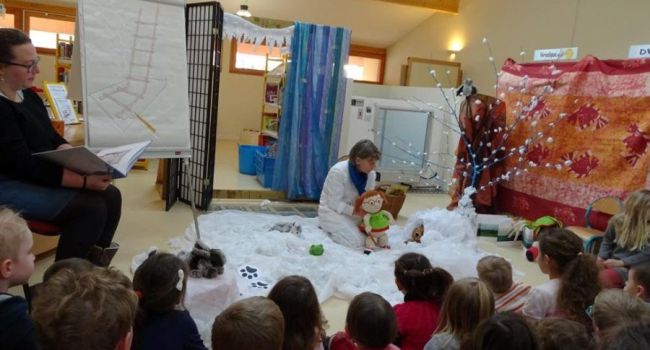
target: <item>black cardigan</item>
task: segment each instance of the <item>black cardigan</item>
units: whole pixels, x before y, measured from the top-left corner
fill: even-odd
[[[33,153],[52,150],[63,144],[68,142],[58,135],[52,126],[46,109],[40,97],[29,89],[25,89],[24,94],[24,100],[21,104],[13,102],[4,97],[0,97],[0,174],[24,181],[47,186],[61,186],[63,169],[59,166],[32,156]]]

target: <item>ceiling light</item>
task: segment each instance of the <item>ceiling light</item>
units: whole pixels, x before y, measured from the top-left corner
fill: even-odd
[[[236,12],[236,15],[243,17],[251,17],[252,15],[250,11],[248,9],[248,5],[243,4],[241,5],[240,6],[240,10]]]

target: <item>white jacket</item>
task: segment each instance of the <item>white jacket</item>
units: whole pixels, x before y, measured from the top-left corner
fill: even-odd
[[[358,196],[358,192],[349,175],[348,160],[344,160],[335,164],[329,171],[324,184],[320,199],[318,215],[319,217],[319,226],[324,230],[329,233],[334,241],[338,243],[352,248],[363,247],[365,237],[359,230],[357,226],[361,218],[352,215],[354,208],[354,202]],[[368,175],[368,180],[366,186],[366,190],[370,190],[374,189],[376,181],[375,180],[376,175],[375,171],[371,171]]]

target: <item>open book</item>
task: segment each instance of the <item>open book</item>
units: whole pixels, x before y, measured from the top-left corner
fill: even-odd
[[[75,147],[67,149],[50,151],[35,153],[34,155],[41,158],[55,163],[83,175],[94,175],[109,174],[114,178],[121,178],[126,176],[140,156],[146,149],[152,141],[151,140],[142,142],[130,144],[112,148],[105,149],[95,154],[84,146]]]

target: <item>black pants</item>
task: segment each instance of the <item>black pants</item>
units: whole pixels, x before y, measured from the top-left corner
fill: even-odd
[[[83,190],[73,197],[68,204],[52,221],[63,228],[56,252],[55,260],[59,260],[73,257],[86,258],[92,246],[96,245],[104,248],[110,245],[120,220],[122,200],[120,190],[110,184],[106,191],[99,191]]]

